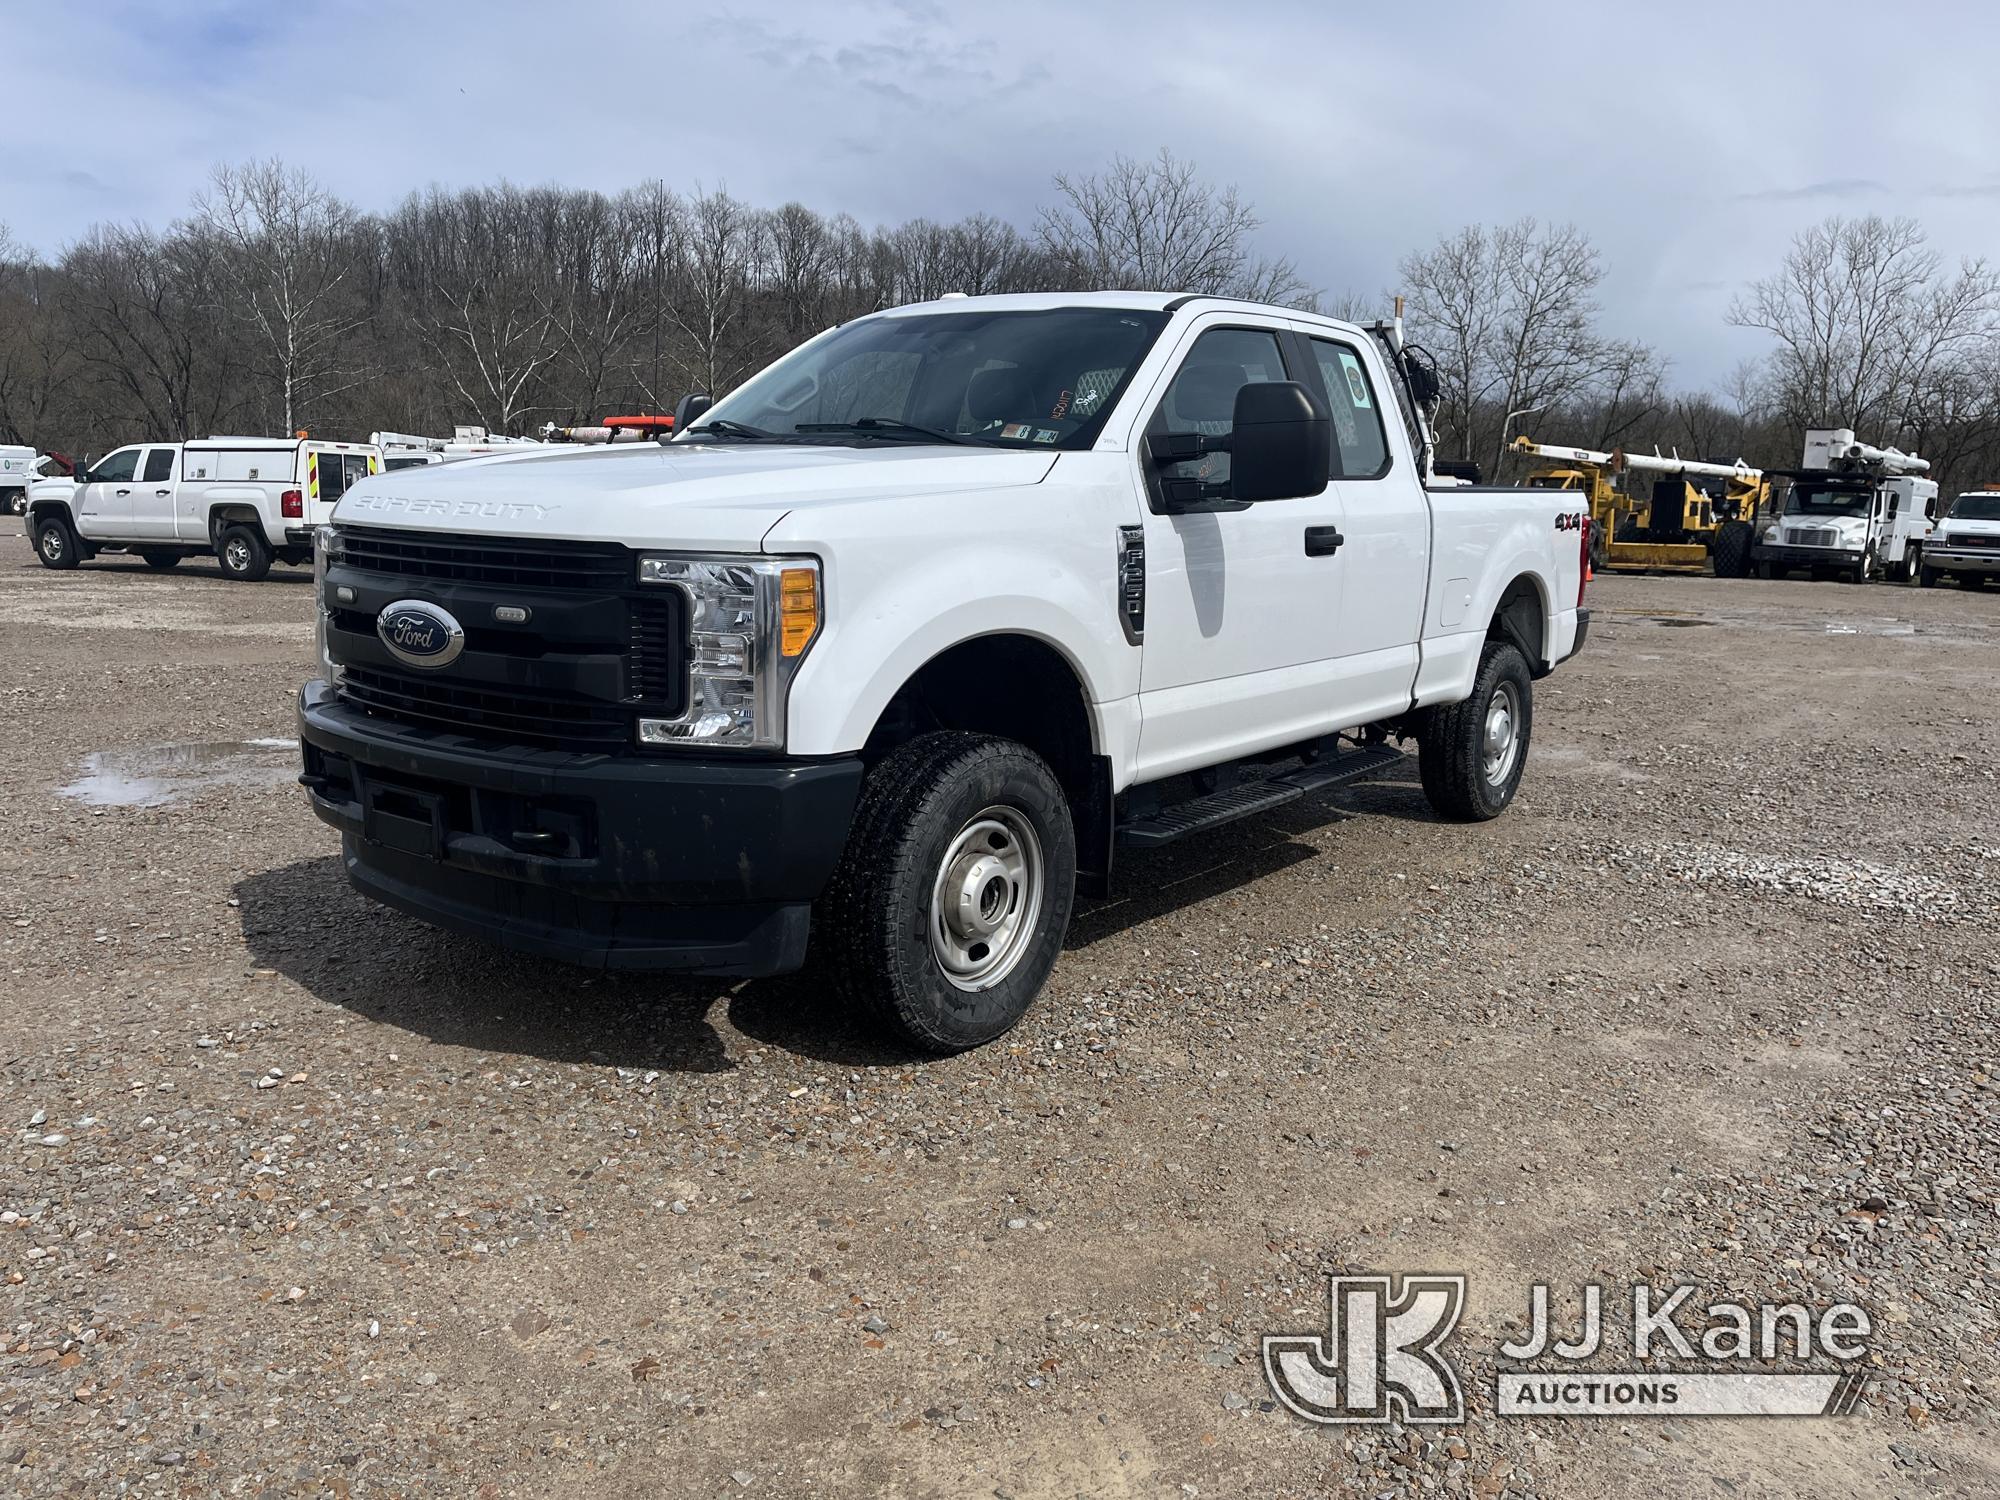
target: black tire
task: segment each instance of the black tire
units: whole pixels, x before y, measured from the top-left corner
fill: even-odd
[[[1605,528],[1593,526],[1591,531],[1590,550],[1590,562],[1593,572],[1608,572],[1608,553],[1609,539],[1605,532]]]
[[[1970,572],[1956,575],[1962,589],[1973,591],[1979,591],[1984,589],[1987,575],[1975,572]]]
[[[263,536],[253,528],[242,525],[225,526],[217,536],[215,550],[225,575],[235,581],[254,582],[261,581],[268,575],[273,559],[272,550]]]
[[[1877,554],[1872,543],[1865,548],[1861,558],[1846,574],[1847,581],[1857,584],[1865,584],[1873,581],[1878,571]]]
[[[162,572],[172,570],[182,561],[183,554],[176,552],[168,552],[156,550],[145,550],[140,553],[142,560],[149,569]]]
[[[1459,821],[1484,821],[1498,816],[1513,801],[1525,768],[1532,732],[1532,682],[1527,661],[1512,642],[1487,641],[1472,692],[1463,702],[1428,708],[1418,728],[1420,776],[1428,802],[1440,816]],[[1503,692],[1512,695],[1511,760],[1502,763],[1497,778],[1487,767],[1488,715]]]
[[[48,514],[39,519],[34,529],[37,556],[44,566],[56,570],[73,570],[79,565],[80,547],[76,536],[66,517],[59,514]]]
[[[980,1046],[1006,1033],[1021,1019],[1057,961],[1073,905],[1076,861],[1075,833],[1067,800],[1051,769],[1027,747],[1002,738],[959,732],[925,734],[899,747],[873,768],[865,781],[842,860],[814,913],[814,938],[835,988],[904,1042],[926,1053],[942,1054]],[[948,976],[940,952],[954,941],[933,900],[949,864],[971,880],[975,846],[963,842],[998,812],[1031,831],[1039,845],[1039,900],[1008,949],[1012,956],[986,987],[970,987]],[[1002,880],[1001,910],[1019,910],[1022,886]],[[1031,853],[1024,840],[1014,847],[1023,856]]]
[[[1746,578],[1750,575],[1752,565],[1751,550],[1754,543],[1754,529],[1746,522],[1732,521],[1723,525],[1718,532],[1713,549],[1714,572],[1717,577]]]
[[[1920,568],[1917,580],[1919,588],[1935,588],[1940,580],[1939,570],[1926,566]]]
[[[7,507],[7,513],[16,516],[24,516],[27,511],[28,503],[26,491],[16,493],[10,497]]]

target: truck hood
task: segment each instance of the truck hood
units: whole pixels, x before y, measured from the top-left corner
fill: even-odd
[[[335,522],[425,530],[611,541],[633,546],[754,551],[777,522],[794,509],[1040,483],[1054,464],[1054,454],[940,446],[799,446],[747,443],[645,444],[498,456],[395,471],[366,479],[348,491],[334,510]]]
[[[1948,518],[1939,524],[1945,540],[1974,537],[1985,538],[2000,536],[2000,521],[1973,519],[1958,519]]]

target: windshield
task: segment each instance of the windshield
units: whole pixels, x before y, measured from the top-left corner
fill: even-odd
[[[2000,492],[1963,494],[1955,499],[1948,514],[1950,519],[1972,521],[2000,521]]]
[[[1044,311],[948,312],[863,319],[821,336],[762,371],[689,428],[689,437],[782,438],[789,441],[939,441],[1007,447],[1077,449],[1091,445],[1134,369],[1169,319],[1168,313],[1117,309],[1064,308]]]
[[[1867,515],[1871,492],[1867,490],[1793,487],[1786,513],[1831,516],[1862,516]]]

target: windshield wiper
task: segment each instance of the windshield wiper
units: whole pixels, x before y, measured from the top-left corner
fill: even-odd
[[[801,434],[852,432],[864,436],[939,442],[953,445],[996,446],[992,441],[965,434],[958,434],[887,418],[865,417],[846,422],[798,424],[795,430]]]
[[[745,440],[779,440],[786,436],[728,419],[714,419],[695,426],[689,427],[688,436],[709,433],[725,437],[734,437]]]

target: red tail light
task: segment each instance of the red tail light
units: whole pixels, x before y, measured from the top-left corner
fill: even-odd
[[[291,519],[304,518],[304,503],[302,491],[296,490],[287,490],[281,493],[281,513],[284,518]]]
[[[1580,530],[1580,552],[1579,585],[1576,603],[1578,607],[1582,605],[1586,588],[1593,576],[1591,561],[1591,536],[1593,517],[1587,512],[1583,515]]]

